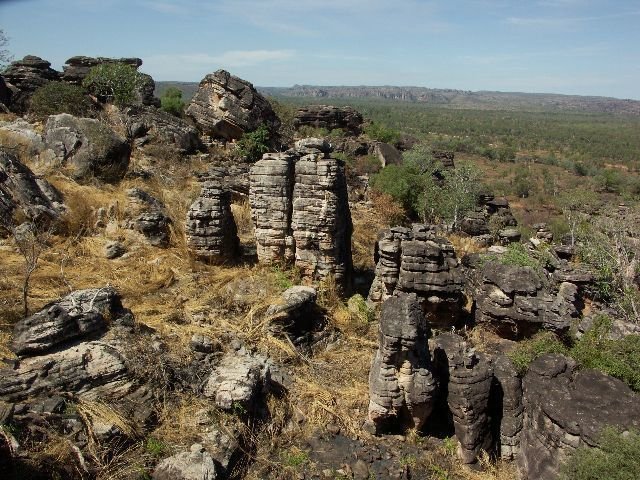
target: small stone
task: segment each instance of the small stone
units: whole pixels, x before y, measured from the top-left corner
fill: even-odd
[[[354,480],[369,480],[369,468],[367,464],[362,460],[360,459],[351,465]]]
[[[121,257],[126,251],[126,249],[122,243],[118,241],[109,241],[105,246],[105,257],[108,259],[115,259]]]
[[[328,432],[333,435],[339,435],[341,430],[339,426],[334,424],[328,424],[327,427],[326,426]]]

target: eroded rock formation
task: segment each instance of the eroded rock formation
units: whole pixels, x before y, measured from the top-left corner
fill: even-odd
[[[10,102],[8,106],[13,112],[22,114],[26,112],[29,106],[29,101],[35,90],[49,82],[59,80],[60,76],[58,72],[51,68],[51,63],[36,56],[28,55],[22,59],[12,62],[3,73],[5,80],[15,88],[12,92]]]
[[[493,430],[495,437],[497,451],[502,459],[511,460],[517,458],[520,452],[520,437],[522,429],[524,408],[522,398],[522,381],[510,359],[504,355],[497,355],[493,360],[493,370],[494,376],[491,393],[490,402]]]
[[[429,328],[423,313],[421,304],[422,300],[415,294],[401,293],[388,299],[382,304],[379,331],[379,346],[372,363],[369,378],[370,396],[369,417],[378,432],[393,429],[421,428],[433,410],[436,382],[431,371],[432,367],[427,343]]]
[[[170,240],[170,230],[171,218],[166,214],[164,204],[148,193],[138,188],[132,188],[127,191],[129,202],[127,214],[130,220],[127,224],[127,227],[137,231],[147,238],[151,245],[161,247],[168,247]]]
[[[449,241],[436,235],[426,226],[415,224],[413,228],[395,227],[380,233],[375,251],[376,273],[368,298],[374,302],[380,302],[400,292],[413,292],[426,300],[424,306],[429,324],[448,327],[457,321],[461,308],[463,279],[461,270],[452,245]]]
[[[231,210],[231,195],[224,185],[224,171],[212,169],[209,173],[200,177],[201,191],[199,196],[190,207],[187,213],[186,229],[187,243],[196,257],[214,263],[220,263],[232,260],[239,254],[239,240],[237,234],[237,228]]]
[[[135,138],[137,145],[153,144],[173,147],[181,153],[190,154],[195,153],[201,146],[199,134],[195,128],[182,119],[158,109],[142,106],[126,108],[123,112],[126,117],[127,128],[131,138]]]
[[[496,198],[491,194],[484,194],[479,197],[478,206],[463,218],[460,224],[461,230],[471,236],[477,237],[479,241],[490,245],[494,239],[492,237],[502,230],[508,230],[509,227],[514,227],[518,224],[511,212],[508,201],[503,198]],[[514,232],[504,231],[505,243],[509,240],[507,234],[513,234]]]
[[[296,113],[294,120],[294,125],[297,130],[303,126],[308,126],[316,128],[323,128],[328,130],[341,129],[349,133],[357,135],[362,131],[363,118],[361,114],[351,107],[341,107],[325,105],[311,105],[300,109]]]
[[[293,261],[306,277],[320,280],[332,275],[339,285],[349,287],[351,280],[351,243],[352,225],[348,203],[346,182],[343,162],[329,157],[327,143],[316,139],[297,142],[297,148],[281,154],[266,154],[251,169],[250,199],[256,231],[258,257],[261,262]]]
[[[279,126],[280,122],[268,101],[254,88],[252,84],[235,76],[224,70],[219,70],[214,73],[207,75],[200,83],[198,90],[192,99],[185,112],[205,134],[228,140],[238,139],[246,132],[252,131],[265,124],[271,132],[275,133]]]

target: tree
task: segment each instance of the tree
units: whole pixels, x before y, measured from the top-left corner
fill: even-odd
[[[132,66],[124,63],[116,62],[111,62],[94,66],[89,71],[83,82],[84,87],[101,101],[107,103],[111,102],[120,107],[123,107],[134,103],[137,97],[137,92],[143,80],[141,74]]]
[[[452,229],[455,230],[458,228],[458,223],[462,216],[475,207],[481,188],[481,173],[478,168],[468,163],[458,163],[455,168],[444,170],[444,181],[442,198],[444,201],[443,210],[446,212],[444,216],[451,221]]]
[[[597,201],[597,196],[592,190],[583,188],[577,188],[572,190],[566,191],[558,198],[557,203],[562,210],[568,224],[571,237],[571,246],[575,246],[578,228],[582,222],[588,219],[590,210]]]
[[[161,109],[169,113],[178,117],[181,117],[184,109],[185,104],[182,100],[182,92],[179,88],[175,87],[169,87],[163,94],[160,100],[161,102]]]
[[[9,50],[5,48],[9,42],[9,38],[6,35],[3,29],[0,29],[0,71],[4,69],[13,59],[13,56],[11,55]]]

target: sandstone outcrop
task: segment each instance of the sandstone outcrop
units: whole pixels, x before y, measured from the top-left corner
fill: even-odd
[[[509,204],[507,200],[503,198],[496,198],[491,194],[484,194],[479,197],[478,205],[475,209],[465,215],[460,224],[461,230],[471,236],[478,237],[485,240],[485,243],[491,243],[491,236],[504,229],[517,226],[517,222],[510,210]]]
[[[251,169],[250,199],[256,231],[258,260],[262,262],[293,261],[306,277],[319,281],[332,275],[338,284],[348,288],[351,281],[351,242],[352,224],[348,203],[346,182],[343,162],[329,157],[327,142],[315,140],[298,142],[296,149],[277,154],[266,154]]]
[[[60,114],[54,116],[50,116],[45,125],[44,137],[45,145],[50,152],[51,161],[71,168],[74,178],[80,181],[90,181],[95,179],[112,184],[122,179],[126,173],[129,165],[130,147],[126,139],[120,137],[106,125],[97,120],[86,118],[80,118],[67,114]]]
[[[31,170],[20,162],[16,156],[0,148],[0,225],[6,227],[12,226],[14,213],[17,209],[28,219],[39,224],[48,224],[59,217],[64,209],[61,196],[48,182],[35,176]]]
[[[490,400],[490,409],[496,444],[496,449],[501,458],[507,460],[515,460],[520,454],[520,437],[522,429],[524,409],[522,397],[522,381],[510,359],[504,355],[497,355],[493,360],[493,372],[494,376]]]
[[[304,126],[308,126],[316,128],[323,128],[328,130],[341,129],[351,134],[356,135],[360,134],[362,130],[363,118],[361,114],[351,107],[342,107],[323,105],[312,105],[299,109],[296,113],[294,119],[294,127],[297,129]]]
[[[413,292],[425,299],[424,307],[430,325],[449,327],[457,322],[462,304],[462,287],[463,281],[462,272],[451,242],[436,235],[427,226],[416,224],[413,228],[395,227],[380,233],[376,244],[375,257],[376,264],[375,277],[369,293],[369,299],[374,302],[380,302],[400,292]]]
[[[458,455],[465,464],[475,463],[481,450],[490,451],[493,442],[489,422],[489,401],[493,375],[493,370],[490,359],[486,356],[469,348],[461,337],[452,333],[444,333],[433,339],[433,366],[438,378],[440,389],[439,395],[446,398],[449,410],[452,414],[455,433],[459,442]]]
[[[524,416],[519,463],[524,480],[554,480],[558,477],[561,464],[576,448],[583,446],[594,447],[598,445],[599,434],[605,426],[611,425],[622,430],[640,429],[640,398],[624,382],[590,369],[576,371],[576,362],[559,354],[547,354],[534,361],[523,379],[524,401]]]
[[[431,414],[436,390],[436,382],[433,376],[430,355],[427,346],[427,341],[430,331],[422,310],[421,301],[415,294],[401,293],[388,299],[382,304],[379,329],[379,346],[372,363],[369,378],[370,397],[369,410],[369,418],[373,423],[377,432],[398,428],[420,428]]]
[[[201,191],[199,196],[190,207],[187,213],[186,228],[187,244],[197,258],[213,263],[221,263],[232,260],[239,254],[240,247],[235,221],[231,211],[231,195],[224,185],[224,171],[212,169],[209,173],[200,177]]]
[[[307,286],[293,286],[284,291],[281,296],[281,301],[269,306],[265,315],[269,320],[269,329],[275,333],[284,333],[289,337],[294,345],[299,346],[305,342],[316,327],[315,322],[315,315],[317,292],[315,288]]]
[[[12,62],[3,73],[4,79],[10,84],[16,88],[12,93],[9,107],[11,111],[21,114],[27,112],[29,105],[29,101],[35,90],[49,82],[59,80],[59,73],[50,67],[51,63],[36,56],[28,55],[22,59]]]
[[[171,220],[165,211],[164,204],[146,192],[138,188],[132,188],[127,191],[127,195],[129,199],[129,206],[127,214],[131,219],[127,226],[145,236],[151,245],[161,247],[168,247],[170,240],[170,228]]]
[[[199,134],[195,128],[182,119],[158,109],[144,106],[127,107],[123,112],[126,117],[126,123],[129,137],[136,139],[136,145],[142,145],[153,144],[173,147],[180,152],[186,154],[192,154],[199,150],[201,146]]]
[[[279,126],[280,122],[268,101],[248,82],[232,75],[224,70],[219,70],[214,73],[207,75],[200,83],[198,90],[192,99],[185,112],[187,116],[191,117],[203,133],[227,140],[239,139],[244,133],[255,130],[262,125],[266,125],[270,132],[274,135]]]
[[[503,337],[516,339],[530,336],[540,330],[548,330],[560,334],[567,332],[573,319],[579,315],[577,307],[579,302],[578,287],[574,284],[567,282],[560,283],[554,294],[545,285],[542,274],[530,267],[522,267],[502,264],[496,261],[490,261],[483,266],[481,271],[482,281],[475,295],[476,301],[475,321],[479,324],[487,324]]]

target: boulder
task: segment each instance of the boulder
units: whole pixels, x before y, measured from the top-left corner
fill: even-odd
[[[127,214],[131,219],[128,223],[127,227],[139,232],[148,240],[151,245],[163,248],[168,247],[170,240],[170,228],[171,220],[166,213],[164,205],[158,200],[146,192],[138,188],[132,188],[127,191],[127,195],[129,199],[129,206]]]
[[[10,149],[29,157],[35,157],[45,149],[43,137],[35,130],[34,126],[23,119],[19,118],[11,122],[0,122],[0,142],[5,149]]]
[[[199,150],[201,146],[199,134],[195,128],[182,119],[156,108],[143,106],[134,106],[125,108],[122,113],[126,116],[126,126],[131,138],[137,139],[137,143],[141,145],[153,144],[172,147],[184,154],[192,154]]]
[[[42,354],[59,347],[61,344],[102,333],[107,329],[107,322],[131,313],[123,308],[120,297],[112,286],[96,289],[78,290],[57,301],[50,303],[38,312],[16,323],[13,331],[12,349],[19,355],[27,355]]]
[[[463,275],[452,244],[447,240],[438,236],[425,225],[415,224],[412,229],[400,227],[394,227],[379,234],[374,256],[376,263],[375,277],[369,293],[369,301],[380,302],[400,292],[413,292],[425,300],[424,307],[430,324],[448,328],[457,322],[462,306],[463,297],[462,293]]]
[[[554,480],[559,477],[560,466],[577,447],[597,447],[600,433],[607,425],[623,430],[640,429],[640,396],[621,381],[597,371],[588,369],[576,371],[576,362],[559,354],[546,354],[533,362],[523,380],[524,402],[524,414],[519,465],[524,480]]]
[[[311,105],[297,110],[294,119],[294,126],[297,130],[304,126],[309,126],[315,128],[323,128],[328,130],[341,129],[350,134],[357,135],[362,132],[363,116],[353,108],[348,106],[342,107],[323,105]]]
[[[128,168],[131,149],[126,139],[120,137],[106,125],[97,120],[86,118],[80,118],[67,114],[61,114],[50,116],[45,125],[44,137],[46,148],[50,150],[53,161],[71,168],[73,176],[78,180],[87,182],[95,179],[109,183],[117,182],[123,178]]]
[[[519,237],[517,230],[508,228],[517,226],[517,222],[510,209],[508,201],[502,197],[497,199],[491,194],[484,193],[479,196],[478,203],[475,209],[467,213],[462,219],[460,223],[460,227],[463,232],[474,237],[481,236],[503,230],[502,241],[508,243]]]
[[[0,224],[9,227],[13,224],[14,211],[18,210],[28,219],[38,224],[46,225],[58,218],[64,209],[60,194],[46,180],[36,177],[31,170],[19,161],[16,156],[0,148]]]
[[[212,169],[208,174],[200,176],[201,191],[199,196],[190,207],[187,213],[186,228],[187,244],[197,258],[213,263],[222,263],[233,260],[240,253],[240,244],[237,234],[237,227],[231,211],[231,194],[224,186],[224,171]]]
[[[415,294],[402,293],[388,299],[382,304],[378,337],[379,347],[373,360],[369,376],[370,401],[369,406],[369,419],[374,424],[376,432],[388,431],[398,427],[402,429],[419,428],[425,423],[433,408],[436,385],[432,372],[431,360],[427,346],[427,341],[430,331],[422,310],[421,301]]]
[[[458,454],[463,463],[468,464],[475,463],[481,451],[490,451],[493,442],[489,422],[489,401],[493,375],[492,363],[488,357],[468,347],[462,337],[452,333],[444,333],[435,338],[432,345],[434,370],[439,378],[440,394],[446,398],[449,410],[452,414],[455,433],[459,443]]]
[[[4,80],[16,88],[12,93],[9,107],[11,111],[20,114],[26,113],[28,109],[30,99],[34,92],[40,87],[51,81],[57,81],[60,77],[60,73],[50,68],[51,63],[36,56],[28,55],[22,59],[12,62],[3,72]]]
[[[152,477],[153,480],[213,480],[220,478],[216,472],[216,467],[212,457],[204,447],[200,444],[193,444],[188,452],[183,452],[164,459],[159,463],[154,470]]]
[[[200,82],[198,90],[193,97],[185,112],[205,134],[227,140],[240,139],[244,133],[255,130],[262,125],[266,125],[271,133],[275,134],[280,125],[279,120],[268,101],[248,82],[232,75],[224,70],[220,70],[208,75]]]
[[[402,156],[400,152],[392,145],[382,142],[375,142],[373,145],[372,151],[371,153],[377,157],[380,161],[381,166],[384,167],[388,165],[397,165],[402,163]]]
[[[501,336],[513,339],[528,337],[540,330],[547,330],[562,335],[569,330],[573,319],[578,317],[580,300],[577,286],[567,282],[560,283],[555,293],[543,282],[543,274],[530,267],[526,267],[502,264],[496,261],[489,261],[481,269],[481,283],[474,296],[476,301],[475,321],[479,324],[487,324]]]
[[[298,345],[305,340],[308,335],[315,329],[314,312],[316,305],[317,292],[315,288],[307,286],[293,286],[284,291],[281,296],[281,301],[269,306],[266,313],[266,317],[269,318],[269,329],[275,333],[282,332],[289,336],[294,345]]]

